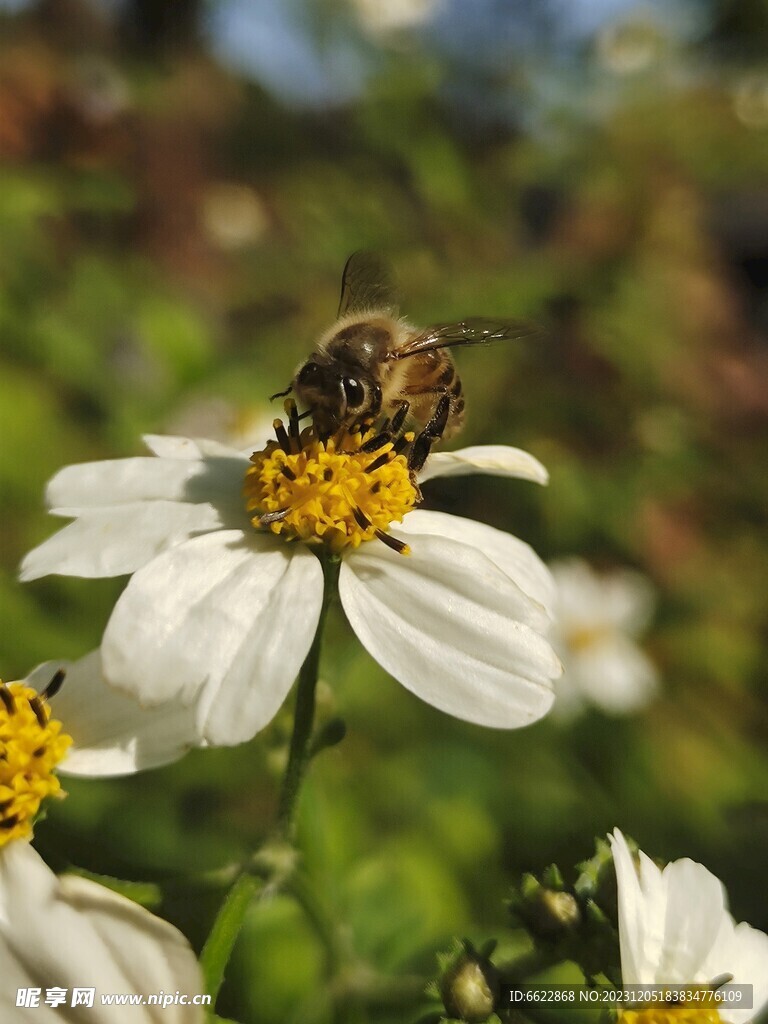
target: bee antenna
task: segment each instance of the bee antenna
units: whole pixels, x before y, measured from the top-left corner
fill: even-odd
[[[277,398],[281,397],[285,397],[290,394],[293,389],[293,384],[290,384],[287,389],[281,392],[276,393],[270,396],[269,401],[273,401]]]

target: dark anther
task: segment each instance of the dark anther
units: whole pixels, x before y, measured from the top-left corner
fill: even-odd
[[[411,433],[400,436],[393,446],[393,452],[397,455],[401,454],[404,450],[413,440],[413,436]]]
[[[0,684],[0,699],[4,705],[8,714],[13,714],[15,711],[15,704],[13,696],[4,684]]]
[[[392,440],[392,434],[388,431],[383,431],[371,439],[361,446],[361,451],[367,453],[372,453],[376,451],[388,442]]]
[[[34,713],[41,728],[45,728],[47,724],[47,718],[43,702],[38,695],[29,699],[29,704]]]
[[[59,668],[56,672],[46,687],[41,694],[44,699],[49,700],[56,696],[60,690],[65,680],[66,672],[63,668]]]
[[[358,507],[353,507],[353,514],[356,521],[362,530],[369,528],[372,524],[366,515]]]
[[[9,830],[13,828],[18,824],[19,820],[19,816],[15,814],[9,817],[0,819],[0,829]]]
[[[301,446],[299,420],[296,404],[293,400],[289,400],[284,404],[289,417],[289,434],[291,442],[292,450],[296,453],[300,452]]]
[[[376,494],[380,491],[382,486],[381,481],[376,481],[370,489],[370,494]]]
[[[290,443],[289,438],[281,419],[274,419],[273,426],[277,440],[281,448],[286,454],[290,454]]]
[[[284,464],[281,468],[281,473],[291,481],[295,481],[297,479],[296,475],[290,467]]]
[[[365,472],[370,473],[374,472],[378,469],[387,464],[390,460],[390,452],[384,452],[375,459],[370,465],[366,467]]]
[[[409,545],[378,529],[375,532],[375,536],[389,547],[398,553],[404,553],[410,551]]]
[[[15,797],[0,802],[0,815],[6,812],[12,805],[14,801]]]
[[[34,757],[42,757],[45,752],[46,748],[43,746],[36,748],[36,750],[32,752]]]
[[[332,469],[326,468],[323,474],[324,480],[330,482],[333,478],[334,474]]]
[[[394,434],[398,434],[402,428],[410,408],[410,403],[404,400],[400,407],[393,417],[391,425],[391,432]]]
[[[290,506],[274,511],[262,514],[258,518],[261,526],[268,526],[273,523],[278,522],[286,518],[290,511]]]

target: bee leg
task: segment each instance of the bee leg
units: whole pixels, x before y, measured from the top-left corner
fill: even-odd
[[[450,408],[450,396],[446,391],[438,402],[432,416],[421,433],[417,436],[409,453],[408,460],[409,469],[417,473],[423,466],[434,443],[440,440],[447,424]]]

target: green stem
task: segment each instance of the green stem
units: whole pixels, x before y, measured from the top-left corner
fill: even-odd
[[[224,977],[224,972],[250,903],[262,885],[262,881],[247,873],[243,873],[239,876],[228,893],[219,911],[203,948],[201,956],[201,964],[205,980],[206,992],[212,996],[214,1004]]]
[[[322,560],[324,579],[324,588],[320,615],[314,640],[300,671],[297,690],[294,724],[289,753],[289,757],[280,792],[277,823],[277,833],[280,838],[291,841],[295,833],[297,807],[302,784],[310,758],[309,747],[315,717],[315,697],[324,625],[331,599],[335,595],[337,588],[340,560],[334,557],[327,557]]]

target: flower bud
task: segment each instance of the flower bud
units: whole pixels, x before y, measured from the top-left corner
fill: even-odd
[[[459,955],[445,972],[440,982],[440,994],[448,1016],[470,1024],[483,1024],[494,1011],[499,989],[498,973],[493,965],[487,958],[480,955],[467,942],[463,953]]]
[[[565,933],[575,931],[582,923],[582,914],[577,898],[570,892],[565,889],[562,877],[553,865],[543,875],[544,885],[532,875],[524,876],[521,886],[514,892],[510,901],[510,909],[515,917],[521,921],[535,937],[549,940],[558,938]]]

